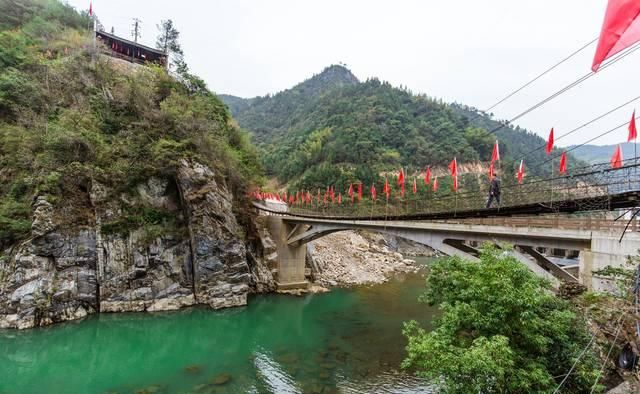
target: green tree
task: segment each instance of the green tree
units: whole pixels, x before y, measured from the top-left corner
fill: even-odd
[[[562,386],[562,392],[588,392],[596,379],[598,366],[594,352],[588,345],[589,337],[584,324],[573,311],[567,302],[556,297],[550,290],[548,282],[537,277],[514,258],[494,247],[483,248],[478,264],[455,257],[438,261],[433,265],[427,281],[427,290],[420,300],[432,305],[439,305],[442,311],[433,331],[427,332],[414,321],[405,324],[404,333],[408,340],[408,355],[402,365],[406,368],[415,368],[419,375],[441,382],[446,392],[465,393],[498,392],[553,392],[565,376],[580,353],[587,349],[573,372]]]
[[[171,60],[171,66],[176,67],[179,74],[186,71],[186,64],[183,58],[184,53],[178,40],[180,35],[172,20],[168,19],[169,20],[162,20],[157,26],[159,33],[156,42],[156,47],[162,50],[170,56]]]

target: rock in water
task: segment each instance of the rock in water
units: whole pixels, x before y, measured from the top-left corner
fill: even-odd
[[[231,381],[232,377],[230,374],[226,373],[221,373],[213,378],[211,382],[214,385],[221,386],[219,385],[224,385]]]

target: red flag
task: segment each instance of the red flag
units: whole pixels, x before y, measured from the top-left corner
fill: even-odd
[[[438,180],[437,175],[434,179],[433,186],[433,191],[436,192],[437,192],[438,188]]]
[[[90,1],[89,14],[91,16],[93,16],[92,1]]]
[[[426,170],[425,177],[425,184],[430,184],[431,177],[431,173],[430,166],[428,166]]]
[[[566,152],[564,151],[563,150],[560,160],[559,172],[562,174],[565,174],[567,170],[567,161]]]
[[[493,150],[491,160],[492,165],[495,161],[499,161],[500,160],[499,145],[498,140],[496,140]]]
[[[495,163],[491,162],[489,168],[489,178],[492,179],[495,173],[494,170],[494,164]]]
[[[640,40],[640,2],[633,0],[609,0],[606,11],[600,35],[598,44],[592,65],[592,71],[596,72],[604,61],[608,58],[616,54]]]
[[[549,135],[545,151],[546,151],[547,155],[548,155],[552,152],[554,143],[554,128],[552,128]]]
[[[401,168],[399,173],[398,180],[398,184],[399,186],[404,184],[405,180],[404,173],[403,169]]]
[[[523,159],[521,159],[521,162],[518,168],[517,175],[518,184],[523,182],[524,172],[524,166]]]
[[[348,194],[350,197],[353,197],[353,186],[351,182],[349,189]]]
[[[390,196],[390,186],[389,186],[387,178],[385,178],[385,183],[383,188],[383,192],[386,196],[387,201],[388,200]]]
[[[376,198],[376,191],[375,184],[372,184],[371,189],[371,196],[373,201],[375,202]]]
[[[457,192],[458,188],[458,178],[456,175],[453,179],[453,191],[456,192]]]
[[[415,177],[414,176],[413,189],[413,193],[416,194],[417,192],[417,182]]]
[[[289,197],[289,204],[292,205],[293,205],[294,201],[294,197],[295,196],[291,195]]]
[[[610,161],[612,168],[618,168],[622,167],[623,157],[621,147],[619,143]]]
[[[451,175],[451,176],[456,177],[457,177],[458,174],[457,169],[457,161],[455,157],[454,158],[448,167],[450,169]]]
[[[358,185],[358,201],[360,202],[362,198],[362,185],[361,181]]]
[[[339,192],[338,197],[338,204],[341,204],[342,202],[341,192],[340,194]]]
[[[404,197],[405,193],[405,186],[404,181],[401,185],[401,197]]]
[[[635,118],[635,111],[634,109],[628,128],[629,133],[628,136],[628,142],[632,141],[637,139],[637,132]]]

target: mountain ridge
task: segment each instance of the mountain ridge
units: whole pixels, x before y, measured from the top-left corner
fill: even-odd
[[[509,171],[522,156],[527,155],[527,163],[532,165],[532,175],[545,175],[551,169],[535,166],[547,159],[543,151],[529,152],[545,142],[541,137],[517,126],[506,125],[472,107],[456,103],[447,103],[423,94],[417,95],[407,88],[397,87],[376,78],[360,81],[343,65],[332,65],[310,78],[274,95],[246,99],[225,95],[220,96],[240,126],[250,132],[254,141],[262,151],[263,163],[270,174],[289,184],[295,182],[298,187],[321,187],[328,184],[342,184],[351,179],[361,179],[368,183],[377,181],[380,173],[403,165],[416,172],[427,165],[444,166],[456,155],[459,162],[477,162],[489,160],[496,138],[500,140],[502,159],[501,167]],[[487,131],[498,129],[493,135]],[[578,161],[570,159],[570,166]]]

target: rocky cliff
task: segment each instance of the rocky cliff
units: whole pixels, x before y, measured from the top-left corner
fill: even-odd
[[[233,209],[233,196],[222,178],[210,168],[196,162],[181,160],[175,179],[151,178],[137,186],[135,195],[120,193],[93,180],[87,195],[92,212],[85,225],[70,225],[65,223],[64,212],[57,212],[45,198],[38,198],[33,206],[33,224],[30,238],[2,252],[0,259],[0,328],[27,328],[80,318],[96,312],[148,311],[172,310],[195,304],[206,304],[216,309],[247,304],[248,293],[274,290],[274,282],[265,260],[263,243],[269,245],[269,239],[251,243],[246,235],[247,229],[239,224]],[[151,226],[129,221],[128,211],[140,209],[169,213],[162,223]]]

